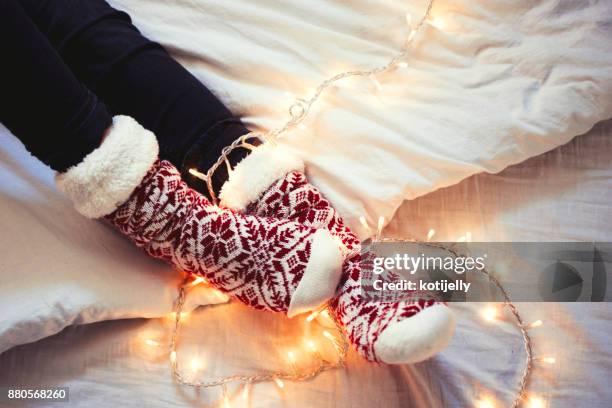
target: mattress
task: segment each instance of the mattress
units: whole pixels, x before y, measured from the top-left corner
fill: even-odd
[[[476,175],[458,184],[404,203],[385,231],[385,235],[424,238],[432,227],[438,239],[455,238],[471,231],[473,239],[528,241],[564,240],[571,241],[611,240],[612,196],[612,120],[596,125],[589,133],[559,148],[493,175]],[[431,360],[410,366],[384,366],[367,363],[351,352],[345,369],[327,372],[305,383],[287,383],[284,389],[268,384],[255,385],[245,403],[239,389],[230,386],[231,406],[272,407],[472,407],[480,398],[492,398],[495,406],[509,406],[523,369],[524,355],[520,335],[507,317],[490,324],[481,318],[482,304],[452,304],[458,316],[458,328],[450,347]],[[34,343],[14,348],[0,355],[0,386],[37,387],[61,386],[70,388],[70,406],[173,407],[214,406],[221,404],[219,390],[194,390],[173,384],[165,348],[146,346],[144,340],[151,337],[163,344],[167,341],[170,329],[168,318],[119,320],[71,327],[56,335]],[[544,325],[532,331],[535,356],[555,356],[556,364],[535,363],[529,393],[542,398],[547,407],[609,407],[612,402],[612,392],[608,382],[612,367],[611,305],[607,304],[520,303],[519,308],[527,322],[542,319]],[[179,358],[188,367],[189,359],[196,357],[202,360],[204,378],[211,379],[224,375],[287,367],[283,352],[299,343],[304,335],[304,325],[278,316],[251,311],[235,303],[200,308],[188,316],[180,339]],[[22,406],[56,406],[51,404],[31,403]]]

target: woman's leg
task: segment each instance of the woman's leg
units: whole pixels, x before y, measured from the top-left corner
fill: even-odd
[[[168,160],[183,170],[183,177],[202,192],[203,185],[185,171],[186,167],[194,166],[205,172],[217,159],[223,148],[248,131],[239,121],[233,120],[231,112],[203,85],[165,51],[162,46],[145,38],[132,23],[128,15],[111,7],[104,0],[22,0],[23,6],[36,24],[49,38],[66,62],[80,79],[102,99],[113,113],[130,115],[145,127],[156,134],[160,147],[160,157]],[[231,158],[235,165],[246,153],[239,151]],[[218,188],[227,177],[219,172],[215,183]]]
[[[168,162],[158,160],[158,144],[155,135],[127,116],[116,116],[111,120],[103,105],[90,101],[96,97],[75,79],[51,46],[24,13],[16,0],[1,0],[0,5],[0,33],[6,41],[0,50],[8,59],[0,76],[2,119],[40,158],[60,172],[56,177],[57,187],[70,198],[79,212],[90,218],[104,217],[152,256],[166,260],[187,272],[205,275],[214,285],[255,308],[294,314],[317,308],[332,296],[339,281],[342,258],[337,244],[326,230],[318,230],[289,221],[240,214],[213,205],[201,195],[186,186],[176,168]],[[88,149],[71,150],[89,144]]]
[[[30,19],[21,6],[19,0],[2,0],[0,4],[0,52],[3,57],[0,66],[0,121],[20,139],[31,153],[56,171],[63,171],[81,161],[84,157],[98,146],[104,131],[111,125],[111,117],[104,104],[73,75],[53,46]]]

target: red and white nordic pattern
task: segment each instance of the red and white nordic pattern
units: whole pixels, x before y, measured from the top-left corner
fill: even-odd
[[[326,228],[335,236],[341,239],[345,246],[353,255],[344,261],[342,279],[335,298],[330,303],[337,320],[341,322],[350,341],[361,355],[369,361],[379,361],[376,355],[374,346],[380,335],[388,326],[413,316],[422,310],[437,303],[429,296],[416,292],[396,301],[382,301],[378,299],[367,299],[362,293],[362,269],[371,271],[371,268],[362,268],[364,261],[360,253],[361,245],[358,239],[345,225],[339,214],[323,196],[316,187],[309,183],[303,172],[289,172],[284,178],[278,180],[263,193],[259,200],[250,204],[247,208],[247,213],[262,216],[283,218],[296,221],[311,227]]]
[[[398,323],[415,315],[424,309],[437,303],[431,296],[421,292],[416,292],[409,294],[403,294],[402,300],[388,301],[366,296],[363,292],[362,279],[371,280],[372,276],[364,276],[364,274],[372,273],[372,269],[366,266],[367,260],[363,259],[363,255],[358,253],[345,260],[343,266],[342,285],[339,289],[336,297],[331,300],[330,304],[337,320],[342,323],[351,342],[362,356],[370,361],[381,362],[375,352],[375,345],[381,333],[389,326]],[[386,280],[381,274],[380,278]]]
[[[206,198],[185,184],[176,168],[167,161],[157,161],[127,202],[106,218],[123,233],[152,256],[164,260],[185,271],[203,276],[216,287],[254,308],[278,312],[286,312],[294,292],[303,275],[310,256],[312,237],[317,230],[288,220],[267,218],[238,213],[212,205]]]
[[[291,220],[315,228],[325,228],[334,236],[339,237],[348,251],[352,251],[359,246],[359,240],[344,224],[338,213],[316,187],[309,183],[304,173],[295,171],[289,173],[283,178],[278,180],[269,187],[256,202],[250,203],[246,210],[246,213],[260,216],[281,218]]]

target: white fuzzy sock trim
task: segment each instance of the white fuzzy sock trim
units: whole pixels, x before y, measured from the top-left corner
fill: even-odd
[[[374,346],[375,353],[380,360],[386,363],[391,364],[416,363],[431,357],[446,347],[453,336],[455,325],[455,319],[453,314],[446,305],[437,304],[423,310],[411,317],[389,326],[382,332]]]
[[[156,138],[153,133],[145,129],[129,116],[114,116],[112,127],[101,145],[85,157],[82,162],[70,168],[66,172],[56,175],[56,182],[58,189],[68,196],[73,202],[76,209],[83,215],[89,218],[98,218],[111,213],[128,199],[133,191],[140,183],[157,158],[159,149]]]
[[[257,200],[270,185],[292,171],[304,171],[304,164],[302,160],[282,147],[269,144],[265,144],[258,147],[238,164],[231,173],[229,179],[223,186],[220,193],[221,206],[243,212],[249,204]]]
[[[320,229],[314,233],[312,244],[310,258],[303,276],[296,289],[292,297],[287,313],[288,317],[293,317],[299,314],[319,308],[329,299],[333,296],[341,278],[341,270],[343,259],[342,254],[337,243],[328,231],[324,229]]]

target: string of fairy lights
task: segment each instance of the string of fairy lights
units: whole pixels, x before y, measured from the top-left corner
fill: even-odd
[[[329,324],[323,325],[322,337],[332,345],[337,357],[331,361],[323,356],[322,351],[323,347],[317,340],[309,337],[303,339],[303,347],[314,362],[307,369],[299,370],[296,364],[298,357],[297,347],[287,351],[286,355],[289,367],[284,370],[259,372],[254,374],[236,374],[208,381],[203,381],[199,379],[191,379],[182,373],[179,367],[177,351],[177,345],[180,322],[185,315],[183,311],[184,303],[188,290],[200,284],[207,283],[203,277],[195,277],[191,281],[189,277],[179,288],[179,294],[175,302],[175,309],[172,314],[173,320],[173,327],[170,342],[170,352],[169,356],[174,379],[182,385],[199,388],[222,387],[222,394],[223,408],[231,408],[227,385],[235,382],[242,383],[242,397],[245,401],[249,401],[250,391],[253,384],[264,382],[274,382],[278,388],[283,389],[286,381],[300,382],[311,379],[325,371],[344,367],[349,346],[340,326],[326,306],[308,315],[305,320],[308,323],[313,323],[317,320],[322,319],[333,326],[333,330],[328,328]],[[199,358],[191,360],[191,372],[197,372],[200,367]],[[154,340],[146,339],[147,344],[154,346],[160,346]]]
[[[255,138],[268,143],[275,144],[277,139],[281,138],[291,130],[297,127],[304,127],[303,122],[310,112],[314,104],[319,101],[322,94],[341,80],[351,77],[368,77],[378,91],[384,89],[376,76],[396,68],[407,68],[406,60],[409,53],[411,45],[417,34],[427,22],[438,27],[442,26],[440,18],[430,18],[434,0],[429,0],[427,7],[422,17],[417,24],[413,25],[411,13],[406,13],[405,18],[409,31],[406,40],[398,53],[391,58],[386,64],[365,70],[353,70],[341,72],[330,77],[320,83],[315,89],[312,96],[304,98],[298,96],[288,109],[290,117],[283,126],[266,132],[252,131],[242,136],[223,149],[218,159],[204,175],[196,169],[188,170],[192,175],[206,181],[209,194],[213,203],[218,205],[218,200],[212,184],[212,176],[219,166],[225,164],[230,175],[232,170],[228,157],[231,152],[238,148],[245,148],[251,150],[255,147],[247,141]]]
[[[183,373],[180,367],[177,349],[181,321],[184,315],[183,308],[188,291],[195,286],[206,283],[205,279],[201,277],[187,279],[180,287],[173,314],[173,325],[169,348],[169,358],[174,379],[182,385],[199,388],[222,387],[222,408],[231,408],[232,402],[228,392],[228,383],[242,383],[244,400],[248,401],[252,386],[257,383],[272,382],[280,389],[285,387],[284,381],[304,381],[315,377],[323,372],[344,367],[348,348],[348,343],[340,325],[326,307],[310,314],[305,320],[307,324],[323,321],[327,321],[322,332],[323,338],[330,343],[337,354],[336,358],[331,361],[322,355],[317,341],[307,337],[303,342],[305,353],[311,357],[313,363],[310,367],[299,370],[295,364],[298,352],[297,348],[287,352],[288,369],[251,374],[237,374],[206,381],[198,379],[191,379]],[[224,163],[229,173],[233,172],[227,156],[236,148],[255,149],[249,140],[258,139],[263,142],[275,144],[277,140],[296,127],[304,127],[303,122],[323,93],[338,82],[349,77],[364,77],[370,79],[377,91],[384,89],[376,75],[395,69],[407,67],[406,59],[413,41],[425,23],[439,30],[444,29],[444,22],[439,16],[431,17],[434,0],[429,0],[423,16],[417,23],[413,24],[411,15],[407,12],[406,20],[409,30],[405,41],[399,52],[384,65],[365,70],[352,70],[339,73],[321,82],[309,97],[296,99],[289,108],[289,118],[283,126],[266,132],[255,131],[244,135],[223,149],[219,158],[204,175],[196,169],[188,170],[191,174],[205,181],[213,204],[219,204],[212,185],[212,175]],[[551,356],[535,358],[533,352],[533,343],[529,331],[543,325],[542,320],[526,323],[501,283],[494,273],[483,269],[482,273],[502,294],[504,301],[501,305],[489,306],[482,311],[482,318],[491,323],[498,319],[502,306],[509,310],[522,337],[525,354],[525,364],[513,402],[510,406],[516,408],[522,405],[531,408],[544,408],[546,404],[543,399],[527,391],[530,376],[535,362],[555,365],[556,359]],[[395,239],[382,238],[382,230],[386,220],[379,216],[376,230],[372,231],[365,218],[360,216],[360,222],[374,237],[376,241],[399,241]],[[474,402],[475,408],[494,408],[499,405],[491,395],[479,395]],[[452,246],[428,243],[450,252],[455,256],[460,256]],[[197,358],[191,362],[191,370],[197,372],[200,367]],[[157,341],[146,338],[145,343],[150,346],[161,346]],[[470,241],[472,235],[468,232],[456,241]],[[426,236],[429,243],[435,232],[432,228]],[[413,239],[405,239],[400,241],[418,241]]]

